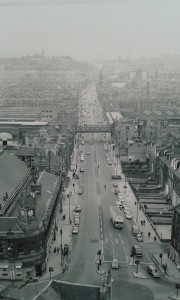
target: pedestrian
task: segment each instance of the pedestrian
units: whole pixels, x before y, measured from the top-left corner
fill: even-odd
[[[167,254],[168,258],[170,257],[170,253],[169,250]]]
[[[141,226],[143,226],[143,221],[141,219]]]
[[[148,232],[148,236],[150,239],[151,234],[152,233]]]
[[[136,205],[136,200],[134,204]]]
[[[145,227],[145,220],[143,222]]]
[[[55,246],[54,249],[53,253],[54,253],[55,255],[57,250]]]
[[[157,239],[155,235],[154,237],[154,241],[158,240]]]
[[[60,249],[61,248],[57,247],[57,254],[59,254]]]

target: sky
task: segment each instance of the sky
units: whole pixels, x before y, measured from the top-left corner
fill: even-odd
[[[180,0],[109,0],[104,1],[100,0],[62,0],[0,0],[0,57],[19,57],[27,55],[40,54],[44,48],[45,56],[70,56],[78,60],[84,60],[101,59],[106,60],[117,59],[119,56],[125,59],[129,56],[131,58],[138,58],[142,56],[155,57],[160,54],[180,54]]]

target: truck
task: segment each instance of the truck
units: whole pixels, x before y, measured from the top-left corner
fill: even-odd
[[[119,208],[116,206],[110,206],[110,212],[111,220],[115,228],[120,229],[122,229],[124,224],[124,220],[123,216],[121,216]]]

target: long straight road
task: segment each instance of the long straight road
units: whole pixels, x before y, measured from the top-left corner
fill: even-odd
[[[82,205],[79,233],[73,237],[71,258],[68,271],[63,280],[71,282],[101,285],[103,276],[96,273],[97,266],[96,261],[98,260],[97,251],[101,249],[103,262],[102,269],[108,271],[111,267],[112,258],[117,258],[119,262],[120,266],[119,270],[112,270],[112,289],[113,287],[112,299],[125,300],[123,299],[132,300],[150,300],[159,299],[168,300],[169,288],[166,282],[162,279],[158,282],[153,279],[147,274],[146,269],[147,264],[152,262],[149,254],[146,248],[147,246],[142,243],[137,242],[131,231],[133,221],[125,218],[124,223],[124,228],[120,230],[115,229],[110,218],[110,206],[115,204],[117,197],[114,193],[113,183],[111,176],[114,171],[112,166],[107,164],[104,148],[104,138],[109,149],[110,136],[97,133],[93,134],[86,134],[79,139],[79,151],[84,153],[85,162],[78,162],[78,168],[83,166],[85,172],[80,173],[79,185],[83,190],[83,195],[78,196],[78,203]],[[131,259],[130,255],[132,244],[138,244],[142,247],[143,257],[138,259],[142,262],[138,268],[146,275],[146,279],[136,279],[132,273],[136,271],[136,267],[130,265]],[[99,119],[100,109],[97,102],[96,114],[91,106],[86,121],[87,124],[96,124]],[[86,104],[84,108],[87,112],[88,108],[87,100],[95,103],[97,101],[95,92],[90,90],[88,96],[86,96]],[[84,140],[84,145],[81,145],[81,140]],[[112,162],[114,161],[114,157],[109,153],[112,157]],[[119,212],[123,215],[123,211]],[[103,187],[106,183],[106,188]]]

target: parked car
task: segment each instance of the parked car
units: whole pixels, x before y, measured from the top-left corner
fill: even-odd
[[[80,204],[78,204],[75,209],[76,212],[81,212],[82,210],[82,208]]]
[[[86,154],[89,155],[90,155],[90,152],[88,150]]]
[[[114,258],[113,258],[111,266],[112,269],[118,269],[119,268],[119,264],[118,259]]]
[[[143,237],[142,237],[141,233],[137,233],[136,236],[137,241],[142,242],[143,241]]]
[[[116,202],[116,206],[117,206],[121,209],[122,209],[122,205],[121,202],[117,201]]]
[[[117,182],[113,182],[113,187],[118,187],[118,183]]]
[[[74,225],[72,229],[72,234],[78,234],[79,230],[79,227],[75,225]]]
[[[82,195],[83,193],[83,191],[80,187],[77,192],[78,195]]]
[[[116,180],[117,179],[121,179],[122,178],[120,174],[112,174],[111,178]]]
[[[84,168],[82,166],[80,169],[80,172],[84,172]]]
[[[112,165],[112,164],[111,160],[109,160],[107,161],[108,165]]]
[[[79,226],[80,222],[80,219],[79,218],[75,218],[74,220],[74,224],[75,226]]]
[[[132,216],[130,212],[125,212],[125,215],[127,219],[131,220],[132,218]]]

